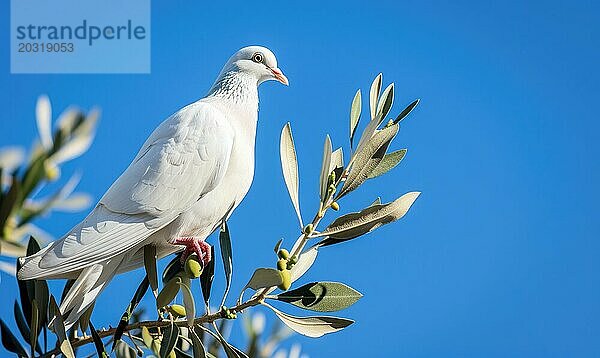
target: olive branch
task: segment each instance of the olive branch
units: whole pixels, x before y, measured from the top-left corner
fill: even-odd
[[[340,201],[366,181],[387,173],[401,162],[406,153],[406,149],[389,152],[390,144],[399,131],[400,123],[418,104],[417,100],[408,105],[396,118],[384,123],[392,107],[394,96],[394,84],[390,84],[381,93],[382,77],[380,73],[372,83],[369,94],[370,117],[356,145],[354,141],[361,115],[362,97],[359,89],[354,96],[350,112],[350,160],[345,164],[342,147],[334,150],[330,136],[325,138],[320,176],[318,209],[310,222],[303,222],[298,198],[299,192],[298,162],[290,124],[283,126],[280,142],[280,153],[283,175],[300,227],[300,235],[289,250],[282,247],[282,239],[276,243],[274,250],[277,257],[276,268],[257,268],[241,291],[235,305],[229,308],[225,306],[231,285],[233,266],[230,231],[225,221],[219,230],[219,244],[226,282],[217,312],[211,312],[210,299],[216,259],[212,246],[213,260],[204,268],[194,254],[181,263],[181,253],[173,258],[161,275],[162,288],[159,287],[156,248],[150,245],[144,246],[144,263],[146,275],[115,328],[97,331],[90,320],[93,306],[88,309],[72,330],[66,333],[61,313],[45,281],[18,281],[24,314],[15,301],[15,315],[19,331],[31,348],[28,352],[0,319],[2,342],[7,349],[21,356],[49,357],[61,353],[69,358],[75,356],[75,349],[93,342],[99,356],[108,357],[107,345],[112,344],[111,349],[119,357],[132,357],[147,350],[159,357],[189,356],[198,357],[214,357],[219,352],[205,347],[218,341],[228,358],[248,357],[247,353],[230,344],[224,337],[216,323],[234,319],[248,308],[261,305],[268,308],[287,326],[296,332],[314,338],[341,330],[353,323],[350,319],[323,315],[313,316],[293,316],[274,307],[271,302],[278,301],[314,312],[335,312],[346,308],[357,302],[363,296],[358,291],[342,283],[326,281],[307,283],[290,290],[294,284],[309,270],[316,260],[320,249],[354,239],[401,218],[406,214],[420,193],[409,192],[388,203],[382,203],[379,198],[362,210],[339,216],[322,230],[317,228],[329,210],[340,211]],[[136,308],[149,289],[154,293],[159,319],[151,321],[138,321]],[[57,338],[57,347],[43,352],[36,340],[49,322]],[[199,280],[205,308],[203,315],[197,316],[196,301],[192,293],[192,280]],[[26,254],[33,254],[40,249],[35,239],[30,239]],[[73,333],[77,327],[92,334],[88,337],[75,337]],[[183,306],[172,302],[181,291],[183,298]],[[243,299],[248,290],[252,291],[250,298]],[[67,282],[66,291],[73,282]],[[280,293],[272,294],[279,287]]]

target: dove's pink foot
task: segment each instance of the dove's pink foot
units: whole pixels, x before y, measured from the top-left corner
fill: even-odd
[[[201,260],[203,268],[211,261],[211,246],[203,240],[193,237],[181,237],[174,240],[170,243],[177,245],[184,245],[185,247],[184,251],[181,257],[181,262],[185,264],[185,260],[193,253],[196,253]]]

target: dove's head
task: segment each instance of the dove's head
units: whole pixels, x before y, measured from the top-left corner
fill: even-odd
[[[277,60],[275,56],[268,48],[259,46],[249,46],[241,49],[234,54],[228,61],[222,72],[237,71],[251,76],[257,80],[257,84],[271,80],[275,80],[285,85],[289,83],[287,78],[277,66]]]

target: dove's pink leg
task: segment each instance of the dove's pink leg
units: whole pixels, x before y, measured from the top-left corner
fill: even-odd
[[[185,247],[184,251],[181,257],[181,262],[184,263],[188,256],[193,253],[196,253],[199,259],[201,259],[203,268],[211,261],[211,246],[203,240],[193,237],[182,237],[174,239],[171,243],[177,245],[184,245]]]

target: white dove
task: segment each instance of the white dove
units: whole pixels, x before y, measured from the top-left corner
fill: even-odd
[[[211,260],[210,247],[204,240],[227,219],[245,196],[253,180],[255,138],[258,113],[258,85],[269,80],[276,80],[288,86],[288,80],[277,66],[277,61],[273,53],[265,47],[251,46],[237,51],[226,63],[206,97],[181,109],[161,123],[146,141],[133,161],[108,190],[88,216],[59,240],[52,243],[34,255],[20,259],[19,279],[77,279],[59,306],[68,330],[94,301],[114,275],[143,266],[143,247],[148,244],[155,244],[159,258],[184,249],[184,257],[195,251],[205,264]]]

